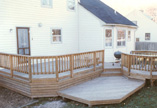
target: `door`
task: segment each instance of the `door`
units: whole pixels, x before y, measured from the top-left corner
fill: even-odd
[[[17,32],[17,53],[23,55],[30,55],[30,39],[29,28],[25,27],[18,27],[16,28]]]
[[[105,30],[104,33],[104,39],[105,43],[104,41],[105,53],[105,62],[114,62],[114,37],[113,39],[114,35],[113,29],[114,30],[112,27],[107,27],[103,30]]]

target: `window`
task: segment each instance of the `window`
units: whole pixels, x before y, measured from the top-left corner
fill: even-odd
[[[138,38],[136,38],[136,42],[139,42],[141,40]]]
[[[125,43],[126,38],[126,34],[125,30],[118,30],[117,33],[118,31],[117,36],[117,46],[125,46],[126,42]]]
[[[128,41],[131,41],[131,31],[128,31]]]
[[[75,0],[67,0],[67,6],[68,10],[74,11],[75,9]]]
[[[110,29],[106,29],[105,38],[105,46],[108,47],[112,47],[112,30]]]
[[[145,33],[145,40],[150,40],[150,33]]]
[[[52,0],[41,0],[41,3],[42,7],[47,7],[51,8],[52,6]]]
[[[62,30],[60,29],[52,29],[52,42],[55,43],[61,43],[62,41]]]

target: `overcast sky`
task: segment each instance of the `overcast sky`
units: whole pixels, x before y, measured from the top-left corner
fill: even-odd
[[[119,12],[124,15],[126,15],[133,10],[137,9],[140,10],[142,8],[143,9],[149,6],[152,6],[157,7],[157,0],[100,0],[102,1],[106,4],[115,9]]]

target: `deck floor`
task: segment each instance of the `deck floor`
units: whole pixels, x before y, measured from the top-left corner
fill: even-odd
[[[59,95],[63,97],[77,101],[90,105],[107,104],[119,103],[132,94],[144,86],[145,82],[140,80],[130,79],[126,78],[128,77],[118,76],[113,76],[109,77],[100,77],[84,83],[72,87],[61,91],[59,91]]]

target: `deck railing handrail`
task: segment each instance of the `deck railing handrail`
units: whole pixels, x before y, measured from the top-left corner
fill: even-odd
[[[136,56],[145,57],[152,57],[156,58],[157,56],[157,55],[151,55],[139,54],[134,54],[122,53],[124,55]]]
[[[122,55],[121,61],[122,63],[121,64],[122,68],[125,67],[128,69],[128,75],[130,75],[130,73],[131,69],[135,70],[146,71],[150,72],[150,77],[152,77],[152,73],[153,71],[157,71],[156,69],[156,65],[155,63],[157,60],[157,56],[147,55],[131,54],[122,53],[121,57]]]
[[[12,78],[15,76],[19,77],[19,76],[14,74],[14,72],[18,72],[23,73],[29,75],[29,79],[31,83],[32,79],[33,74],[34,75],[36,75],[45,74],[43,75],[50,74],[56,74],[56,79],[58,82],[59,78],[59,74],[62,73],[70,71],[70,76],[72,79],[74,72],[73,74],[73,70],[79,69],[93,66],[92,67],[95,72],[96,68],[97,63],[98,64],[102,64],[102,68],[104,68],[104,50],[97,50],[99,51],[95,51],[76,53],[63,55],[53,56],[33,56],[14,54],[4,53],[0,53],[0,67],[4,68],[5,69],[9,69]]]
[[[153,55],[157,56],[157,51],[131,51],[132,54],[136,54],[147,55]]]

